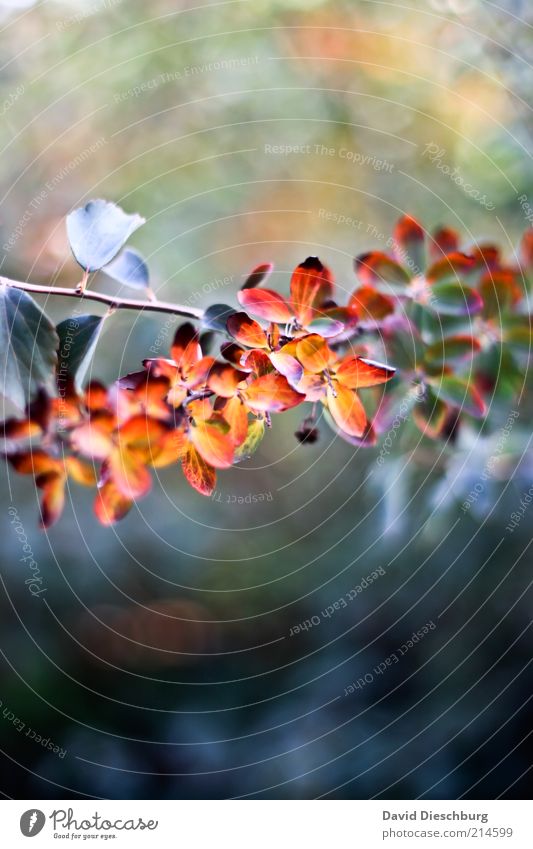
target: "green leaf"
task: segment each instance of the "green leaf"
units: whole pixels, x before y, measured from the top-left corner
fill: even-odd
[[[503,341],[506,345],[510,346],[513,351],[530,353],[533,347],[533,341],[531,329],[528,316],[515,316],[510,318],[506,321],[502,337]]]
[[[53,323],[26,292],[1,284],[0,292],[0,392],[22,410],[39,387],[45,387],[51,394],[55,394],[55,370],[58,339]]]
[[[205,310],[202,322],[203,327],[214,331],[225,332],[227,331],[226,324],[230,316],[236,313],[235,309],[225,304],[216,303],[210,306]]]
[[[452,375],[445,375],[445,376],[433,378],[428,378],[426,382],[430,383],[436,396],[440,399],[447,402],[454,407],[477,418],[482,418],[486,412],[486,406],[479,392],[474,385],[463,379]]]
[[[59,337],[58,354],[58,384],[61,389],[67,381],[73,382],[76,389],[80,390],[81,388],[97,344],[103,325],[104,320],[102,316],[82,315],[66,319],[58,324],[57,331]]]
[[[109,264],[102,269],[104,273],[124,285],[137,289],[148,289],[150,286],[149,269],[144,259],[137,251],[128,248],[123,251]]]
[[[406,371],[415,371],[421,366],[424,356],[424,352],[423,345],[418,335],[416,328],[412,326],[411,331],[402,327],[394,328],[391,333],[385,340],[388,357],[392,363],[400,369]]]
[[[433,364],[441,364],[464,359],[470,358],[480,350],[481,344],[477,338],[466,334],[461,334],[440,339],[427,347],[425,353],[426,360]]]
[[[446,404],[441,398],[437,398],[431,389],[427,386],[425,397],[413,406],[413,419],[422,433],[430,438],[437,438],[440,434],[446,421],[447,413],[448,409]]]
[[[476,314],[483,309],[483,300],[477,291],[467,286],[463,286],[459,283],[436,283],[430,289],[428,299],[429,304],[438,314],[457,316]]]
[[[271,273],[274,267],[272,263],[266,263],[256,266],[247,278],[241,288],[243,289],[254,288],[260,285]]]
[[[320,316],[310,321],[306,328],[309,332],[319,334],[325,338],[330,338],[336,336],[344,330],[344,323],[326,316]]]
[[[234,456],[235,463],[247,459],[253,455],[259,446],[263,438],[265,430],[265,424],[263,419],[254,419],[249,424],[246,438],[242,444],[236,448]]]
[[[472,325],[470,316],[466,315],[453,316],[451,315],[442,315],[427,307],[413,301],[406,309],[407,314],[411,316],[415,324],[419,329],[421,337],[425,344],[430,345],[434,343],[442,343],[442,339],[459,334],[468,334],[472,332]]]

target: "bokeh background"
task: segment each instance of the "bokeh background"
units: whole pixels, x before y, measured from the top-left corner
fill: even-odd
[[[1,793],[14,798],[374,798],[521,798],[531,779],[531,507],[512,534],[504,529],[531,483],[530,414],[523,400],[510,398],[499,426],[515,408],[521,414],[501,452],[497,427],[483,437],[464,429],[453,448],[418,443],[416,451],[397,449],[380,468],[377,449],[355,450],[324,429],[316,446],[297,445],[298,410],[277,421],[254,458],[221,475],[215,496],[204,500],[186,485],[179,469],[163,469],[150,496],[113,529],[100,528],[92,512],[90,493],[73,488],[63,520],[46,535],[37,529],[37,496],[30,481],[2,470],[0,656]],[[524,2],[329,0],[230,0],[226,2],[5,0],[0,3],[0,215],[1,275],[72,286],[80,276],[67,247],[63,216],[92,197],[106,197],[148,220],[130,241],[147,256],[159,297],[201,307],[218,300],[233,304],[245,275],[258,262],[275,262],[274,285],[286,291],[292,267],[313,252],[334,269],[341,290],[354,289],[353,255],[383,248],[399,214],[415,214],[429,229],[444,222],[463,232],[466,243],[496,239],[510,257],[527,222],[521,195],[533,197],[531,88],[533,44],[532,5]],[[92,374],[107,381],[136,368],[151,346],[174,329],[161,316],[115,314],[97,348]],[[47,592],[32,598],[9,508],[17,509]],[[460,509],[496,450],[498,461],[471,510]],[[40,301],[57,320],[71,315],[75,302],[52,298]],[[374,572],[378,576],[331,616],[323,612]],[[395,663],[386,660],[427,623],[435,625]],[[469,193],[438,164],[456,170],[473,190]],[[93,287],[117,292],[113,281],[94,279]]]

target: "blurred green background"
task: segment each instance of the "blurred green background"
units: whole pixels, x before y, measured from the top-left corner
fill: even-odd
[[[381,468],[375,464],[380,449],[354,450],[324,429],[316,446],[299,446],[293,435],[301,417],[296,409],[277,421],[253,459],[220,475],[216,496],[205,500],[187,487],[179,469],[163,469],[150,496],[114,529],[100,528],[92,512],[92,494],[74,487],[61,523],[46,535],[37,530],[37,496],[30,481],[3,470],[0,721],[4,795],[19,798],[109,797],[114,798],[310,798],[519,797],[526,792],[531,756],[530,512],[511,535],[504,529],[532,480],[529,417],[521,414],[498,466],[469,512],[460,508],[495,449],[499,428],[520,400],[511,398],[491,436],[480,439],[466,430],[452,449],[422,444],[416,454],[398,452]],[[334,269],[340,290],[353,291],[353,255],[384,246],[399,215],[413,213],[429,228],[445,223],[461,230],[467,243],[496,239],[510,257],[527,222],[518,197],[532,195],[531,5],[508,0],[504,9],[480,0],[439,0],[401,4],[355,0],[233,0],[211,3],[123,0],[21,2],[0,2],[0,240],[3,276],[73,286],[80,276],[67,247],[63,216],[92,197],[104,197],[146,217],[148,223],[130,240],[148,259],[158,297],[202,307],[219,300],[234,304],[243,277],[259,262],[275,262],[273,285],[286,292],[292,267],[313,252]],[[98,347],[92,374],[107,381],[136,368],[165,328],[165,318],[124,313],[113,316]],[[17,509],[47,592],[32,598],[9,508]],[[69,316],[76,303],[54,298],[40,301],[56,319]],[[395,663],[385,661],[429,621],[436,624]],[[322,613],[379,568],[378,577],[330,615]],[[472,193],[451,179],[444,166],[457,169]],[[102,278],[91,285],[114,293],[116,284]],[[290,636],[292,627],[309,620],[313,626]],[[360,678],[366,683],[345,696],[345,688]]]

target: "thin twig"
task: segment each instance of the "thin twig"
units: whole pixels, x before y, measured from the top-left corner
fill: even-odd
[[[90,300],[106,304],[114,309],[127,309],[141,311],[148,311],[174,314],[197,320],[203,319],[203,310],[168,302],[150,300],[146,301],[113,296],[88,290],[82,292],[75,289],[52,286],[45,286],[14,280],[0,276],[0,284],[8,287],[38,294],[75,298],[79,300]]]

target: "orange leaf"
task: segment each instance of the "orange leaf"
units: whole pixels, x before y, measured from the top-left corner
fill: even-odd
[[[199,398],[189,402],[187,408],[189,416],[196,421],[204,421],[210,419],[213,414],[213,408],[210,399],[206,397],[202,398]]]
[[[54,474],[49,476],[48,480],[42,485],[43,491],[43,496],[41,506],[41,517],[40,526],[47,529],[57,522],[63,512],[65,500],[64,486],[65,480],[64,475]]]
[[[147,494],[151,487],[151,477],[144,464],[144,459],[131,449],[125,446],[112,452],[109,458],[109,471],[116,486],[124,497],[131,500]]]
[[[263,289],[246,289],[238,292],[238,299],[241,305],[250,313],[271,322],[280,323],[285,323],[291,320],[293,317],[292,311],[283,297],[273,290]]]
[[[242,368],[248,372],[252,372],[258,376],[262,376],[272,372],[272,364],[269,356],[266,352],[256,349],[244,354],[242,358]]]
[[[243,443],[247,435],[248,429],[248,413],[246,408],[242,402],[238,397],[234,397],[224,402],[225,403],[219,408],[230,427],[230,434],[234,445],[237,446]]]
[[[93,459],[102,460],[109,456],[113,448],[113,443],[108,432],[97,424],[91,421],[76,428],[72,431],[71,438],[71,443],[76,450]]]
[[[96,472],[95,471],[94,466],[81,460],[80,458],[70,456],[65,459],[65,466],[69,476],[77,483],[87,486],[95,486],[97,482]]]
[[[38,436],[42,433],[42,429],[40,425],[29,419],[22,420],[8,419],[3,424],[4,433],[3,435],[6,440],[26,440],[34,436]]]
[[[213,467],[209,465],[199,453],[193,445],[189,445],[188,449],[182,460],[182,467],[184,475],[191,486],[203,495],[211,495],[214,490],[216,483],[216,473]]]
[[[333,418],[340,429],[349,435],[357,437],[361,437],[364,433],[367,425],[367,419],[365,410],[356,392],[341,384],[333,380],[332,385],[327,387],[327,402],[328,408]]]
[[[159,449],[149,464],[155,468],[161,468],[172,464],[178,461],[182,456],[185,451],[188,444],[187,438],[183,429],[179,428],[167,432],[159,441]]]
[[[145,415],[141,414],[131,418],[121,426],[117,436],[120,448],[124,447],[135,450],[140,458],[141,454],[145,462],[151,461],[159,453],[159,443],[162,438],[167,432],[167,426],[159,420],[148,417]]]
[[[96,381],[92,381],[87,387],[85,391],[84,401],[87,408],[92,411],[95,410],[105,409],[107,405],[108,397],[107,389],[101,384]]]
[[[297,405],[305,400],[305,396],[292,388],[285,377],[275,372],[258,378],[246,387],[241,393],[246,403],[252,410],[259,411],[281,412]]]
[[[168,403],[175,408],[179,408],[187,396],[187,390],[180,381],[176,381],[171,387],[168,393],[167,398]]]
[[[234,443],[231,434],[227,432],[229,429],[228,423],[226,422],[226,433],[219,425],[206,422],[200,422],[196,426],[192,426],[189,431],[189,438],[197,451],[210,466],[221,469],[230,467],[233,463],[234,449]]]
[[[130,388],[135,398],[142,404],[149,415],[164,417],[168,415],[168,408],[165,400],[170,388],[170,382],[168,377],[161,375],[156,377],[153,373],[142,371],[134,375],[128,376],[134,379],[131,386],[123,388]],[[120,386],[124,386],[121,381]]]
[[[178,368],[185,371],[192,367],[202,356],[201,348],[199,342],[199,334],[191,323],[187,322],[177,329],[171,349],[171,355]]]
[[[202,357],[202,358],[188,369],[186,375],[186,384],[188,388],[194,388],[206,382],[211,369],[215,362],[215,358],[208,356]]]
[[[304,367],[306,371],[313,373],[319,373],[328,368],[334,357],[327,343],[323,337],[317,334],[312,334],[303,338],[299,339],[296,348],[296,355],[298,359]]]
[[[40,449],[36,451],[29,451],[23,454],[16,454],[9,457],[11,463],[18,473],[23,474],[31,474],[35,476],[51,474],[63,474],[64,469],[63,463],[59,460],[50,456]]]
[[[94,506],[95,513],[102,525],[111,525],[123,518],[131,508],[133,501],[123,495],[112,480],[107,480],[98,491],[95,501]]]
[[[381,384],[386,382],[394,376],[396,369],[383,364],[378,363],[371,360],[358,357],[351,357],[344,360],[336,370],[336,379],[345,386],[351,389],[362,388]]]
[[[215,363],[210,372],[207,383],[208,387],[218,396],[226,398],[230,398],[234,396],[238,385],[248,376],[243,372],[236,370],[232,365],[224,363]]]
[[[227,322],[227,326],[228,332],[241,344],[253,348],[268,348],[268,343],[267,336],[265,332],[257,322],[252,319],[244,312],[231,314]]]
[[[143,365],[148,371],[150,375],[157,378],[164,377],[173,382],[176,378],[178,373],[178,368],[173,360],[165,358],[156,358],[152,359],[147,359],[143,360]],[[126,383],[124,380],[124,385],[128,388]]]

